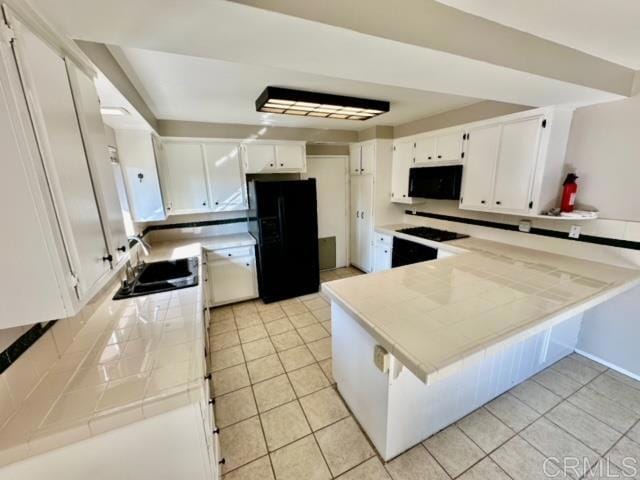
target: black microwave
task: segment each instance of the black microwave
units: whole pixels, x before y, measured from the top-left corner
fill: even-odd
[[[410,168],[409,183],[409,196],[413,197],[437,199],[447,199],[458,200],[460,196],[462,176],[462,165],[454,165],[450,166],[416,167]]]

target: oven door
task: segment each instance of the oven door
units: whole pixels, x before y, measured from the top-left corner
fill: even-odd
[[[437,249],[420,244],[395,237],[393,238],[392,260],[392,268],[437,259],[438,250]]]

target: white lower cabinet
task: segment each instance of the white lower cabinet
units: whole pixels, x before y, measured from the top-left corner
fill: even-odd
[[[374,257],[374,263],[373,268],[375,272],[385,271],[392,267],[392,244],[393,240],[391,236],[377,233],[375,234]]]
[[[253,247],[239,247],[212,251],[207,252],[207,263],[210,306],[216,306],[254,298],[258,297],[256,260]]]

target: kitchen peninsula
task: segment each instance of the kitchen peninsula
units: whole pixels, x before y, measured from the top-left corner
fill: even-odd
[[[466,252],[435,261],[425,262],[358,277],[338,280],[323,285],[323,291],[332,299],[333,373],[340,392],[384,460],[389,460],[555,362],[574,351],[580,330],[583,312],[639,284],[640,271],[473,238],[467,238],[448,243]]]

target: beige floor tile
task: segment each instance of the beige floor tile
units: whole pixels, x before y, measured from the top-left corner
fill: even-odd
[[[375,455],[375,453],[369,444],[366,438],[352,417],[347,418],[316,432],[315,435],[325,458],[333,475],[337,476]]]
[[[626,473],[629,473],[630,469],[633,467],[640,471],[640,444],[634,442],[626,437],[623,437],[606,456],[605,458],[619,467]],[[640,475],[637,475],[631,478],[638,478]]]
[[[314,317],[319,321],[323,322],[326,321],[330,321],[331,317],[331,308],[329,307],[326,307],[315,310],[311,312]]]
[[[380,461],[377,457],[373,457],[360,465],[347,472],[339,477],[339,480],[391,480],[391,478]]]
[[[521,430],[541,416],[536,412],[509,393],[505,393],[487,404],[485,406],[490,412],[516,432]]]
[[[237,331],[240,338],[241,343],[247,343],[252,342],[256,340],[264,338],[268,336],[268,334],[266,330],[262,324],[256,325]]]
[[[229,319],[211,323],[210,326],[210,335],[216,335],[236,330],[236,324],[233,318],[229,318]]]
[[[556,394],[564,398],[565,398],[571,395],[581,388],[581,385],[568,377],[559,373],[551,368],[548,368],[531,378]]]
[[[269,338],[262,338],[262,339],[247,343],[242,344],[242,349],[244,353],[244,356],[247,362],[270,355],[275,354],[275,349],[272,343]]]
[[[627,437],[639,444],[640,444],[640,423],[638,423],[627,433]]]
[[[628,376],[616,371],[612,370],[608,370],[606,373],[607,375],[632,387],[640,390],[640,381],[634,379]]]
[[[332,360],[330,357],[329,359],[323,360],[319,362],[318,362],[323,371],[323,372],[331,384],[336,384],[335,380],[333,376],[332,364]]]
[[[311,311],[323,308],[325,308],[329,307],[329,303],[327,301],[320,297],[314,299],[306,301],[303,300],[304,305]]]
[[[298,329],[298,333],[306,344],[329,336],[328,332],[319,324],[317,323]]]
[[[278,352],[284,351],[304,344],[304,342],[295,330],[292,330],[287,332],[270,337],[275,347]]]
[[[239,389],[250,385],[249,377],[247,373],[247,369],[244,364],[241,364],[221,370],[212,375],[213,385],[213,390],[216,397]]]
[[[258,414],[251,387],[246,387],[231,393],[217,397],[215,401],[215,412],[216,424],[219,428],[223,428]]]
[[[487,453],[489,453],[505,442],[514,435],[514,432],[501,421],[484,408],[480,408],[462,419],[457,424],[467,435]]]
[[[260,414],[267,444],[269,451],[273,451],[297,440],[311,433],[310,428],[306,420],[302,409],[296,400]]]
[[[332,357],[331,349],[331,338],[327,337],[307,344],[308,347],[317,361],[325,360]]]
[[[257,312],[257,308],[255,303],[252,300],[234,304],[232,306],[233,311],[236,316],[245,314],[250,313]]]
[[[298,369],[311,364],[315,362],[314,357],[306,346],[302,345],[279,353],[279,356],[284,368],[287,372]]]
[[[292,330],[294,329],[293,324],[286,318],[283,318],[265,323],[265,327],[269,335],[272,336],[278,335]]]
[[[594,380],[589,386],[600,393],[604,395],[637,414],[640,414],[640,390],[635,388],[624,382],[622,382],[607,373],[605,373]]]
[[[561,462],[566,458],[576,458],[580,459],[582,464],[582,459],[588,459],[591,465],[595,465],[599,457],[598,454],[546,419],[541,418],[522,432],[521,435],[526,441],[547,457],[555,457]],[[576,470],[583,474],[584,470],[583,465],[579,465]]]
[[[327,480],[331,478],[331,475],[319,449],[312,435],[308,436],[272,453],[271,458],[277,480]]]
[[[282,308],[278,305],[275,305],[260,311],[259,314],[261,318],[264,323],[272,322],[272,321],[286,317],[286,314]]]
[[[602,455],[607,452],[622,435],[610,427],[568,402],[563,402],[544,416],[574,436],[584,444]]]
[[[267,451],[259,419],[257,416],[220,430],[220,444],[225,460],[223,467],[223,473],[226,473],[265,455]]]
[[[544,387],[538,383],[531,380],[528,380],[520,384],[510,390],[510,393],[524,403],[535,410],[539,413],[543,414],[555,406],[562,401],[562,398]]]
[[[491,455],[491,459],[497,463],[509,476],[515,480],[526,480],[550,478],[564,478],[558,467],[554,464],[550,462],[545,462],[546,457],[521,438],[516,436],[498,449]]]
[[[584,356],[574,352],[568,357],[579,362],[583,363],[583,364],[600,372],[604,372],[608,370],[608,367],[590,359]]]
[[[294,371],[289,372],[289,377],[292,385],[297,395],[300,397],[314,392],[330,385],[320,367],[315,363]]]
[[[607,424],[616,430],[622,433],[626,432],[640,417],[640,415],[624,407],[617,402],[587,386],[568,398],[568,401],[585,411],[599,420]]]
[[[300,399],[301,405],[311,426],[314,431],[318,430],[349,416],[349,412],[338,394],[333,387],[328,387]]]
[[[625,473],[613,463],[610,461],[605,459],[601,459],[596,466],[593,467],[583,478],[583,480],[609,480],[616,479],[620,480],[625,479]],[[631,472],[627,472],[626,479],[633,478],[636,480],[640,477],[633,477]]]
[[[237,365],[244,362],[244,357],[240,345],[236,345],[236,346],[210,353],[210,370],[213,372]]]
[[[224,480],[274,480],[271,464],[268,456],[264,456],[236,470],[235,470],[224,476]]]
[[[386,467],[393,480],[448,480],[449,477],[422,445],[418,445],[388,463]]]
[[[473,442],[456,426],[452,425],[428,439],[423,443],[426,448],[451,477],[455,477],[459,475],[485,456],[484,452]]]
[[[288,402],[295,400],[296,396],[287,376],[283,374],[281,375],[253,385],[255,397],[259,411],[264,412]]]
[[[238,329],[245,329],[250,327],[262,325],[263,322],[261,316],[256,312],[253,312],[240,315],[236,315],[235,320]]]
[[[322,321],[321,324],[324,329],[330,334],[332,332],[331,321]]]
[[[210,337],[211,350],[215,352],[219,350],[226,349],[239,344],[240,342],[239,337],[236,331],[231,331],[218,335],[214,335]]]
[[[212,322],[223,321],[229,319],[233,319],[234,317],[233,308],[226,306],[222,307],[213,308],[211,311]]]
[[[311,313],[307,312],[302,314],[294,315],[289,315],[289,319],[295,328],[300,328],[317,323],[317,319]]]
[[[246,363],[252,385],[284,373],[284,370],[279,358],[276,354],[275,354]]]
[[[495,462],[488,457],[487,457],[478,463],[458,478],[461,480],[510,480],[510,478]]]
[[[589,382],[599,375],[600,375],[601,371],[591,367],[584,362],[570,356],[564,358],[552,365],[552,368],[562,374],[583,385]]]
[[[307,307],[301,302],[297,303],[293,303],[281,305],[286,314],[290,316],[302,314],[308,312]]]

